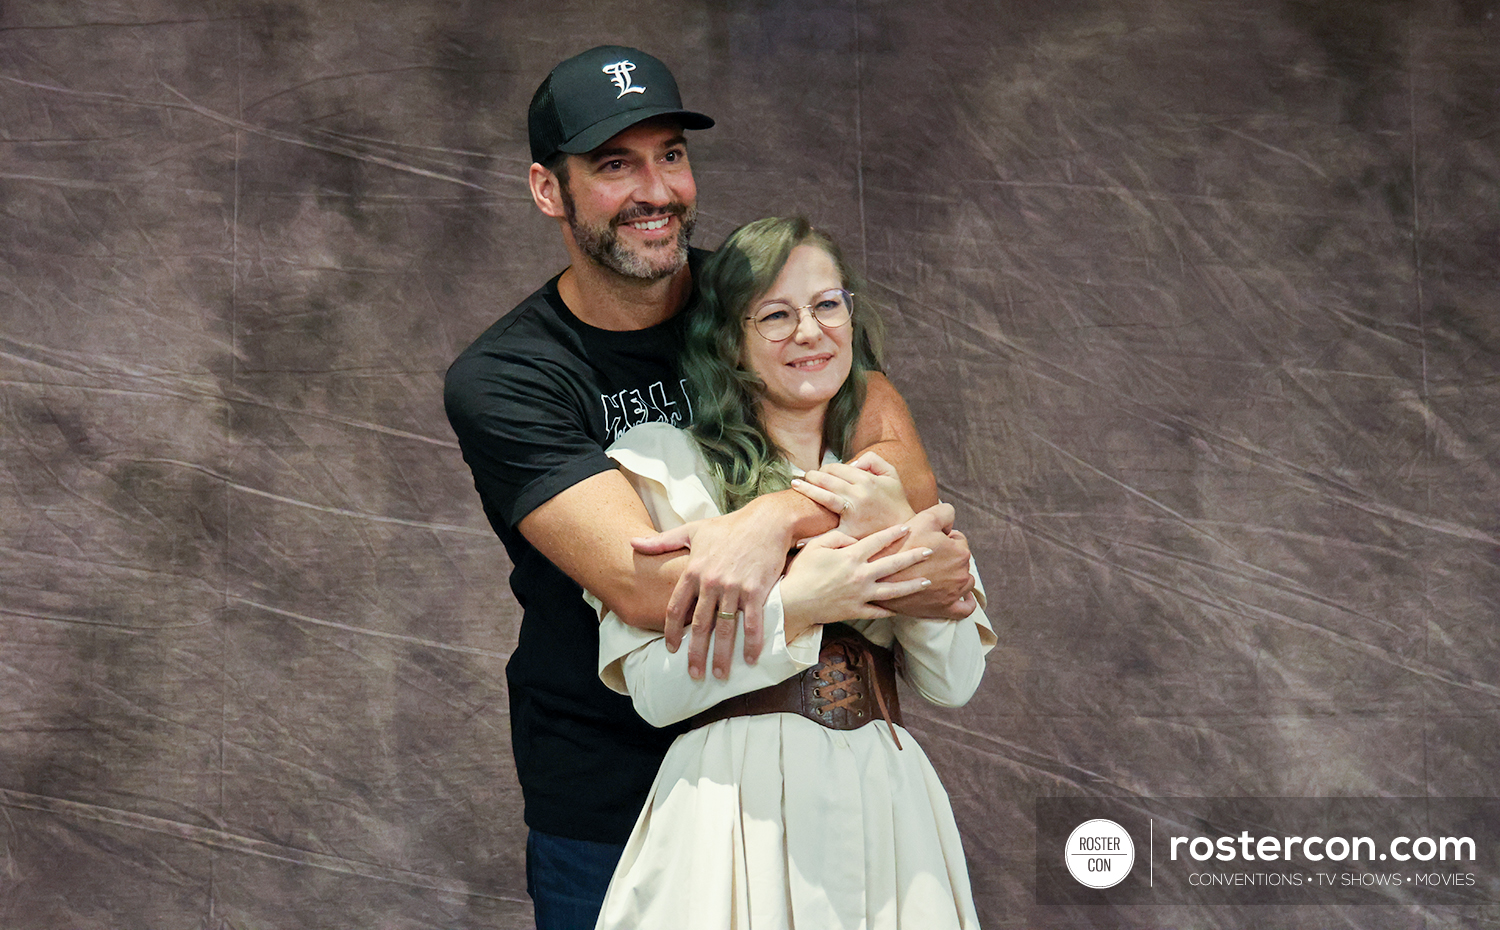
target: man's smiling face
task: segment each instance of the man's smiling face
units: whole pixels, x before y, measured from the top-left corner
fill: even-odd
[[[646,120],[623,131],[589,154],[567,156],[566,169],[558,175],[570,233],[582,252],[598,264],[623,276],[643,280],[658,280],[676,274],[686,263],[691,232],[696,218],[696,189],[680,124],[672,118]]]

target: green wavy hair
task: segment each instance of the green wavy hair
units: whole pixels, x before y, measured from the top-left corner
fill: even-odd
[[[753,302],[770,290],[794,248],[807,243],[823,250],[833,260],[845,289],[860,295],[862,286],[850,270],[834,240],[801,217],[786,218],[770,217],[747,224],[735,230],[699,270],[697,303],[688,311],[681,367],[693,405],[694,419],[690,430],[717,480],[723,511],[734,511],[758,496],[790,486],[792,467],[766,432],[759,415],[765,384],[743,364],[745,340],[760,337],[746,320]],[[852,306],[851,373],[827,406],[823,434],[825,448],[845,458],[864,399],[867,373],[880,370],[884,324],[863,293]]]

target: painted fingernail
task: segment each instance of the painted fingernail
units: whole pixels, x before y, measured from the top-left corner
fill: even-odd
[[[933,554],[933,550],[929,548],[923,548],[922,553],[923,557],[929,557]]]
[[[931,580],[925,578],[921,580],[921,587],[925,588],[931,585]]]

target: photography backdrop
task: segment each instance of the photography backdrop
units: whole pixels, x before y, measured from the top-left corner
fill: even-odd
[[[957,712],[909,704],[912,724],[950,789],[986,927],[1491,927],[1497,908],[1060,908],[1035,905],[1032,806],[1042,796],[1494,796],[1500,787],[1500,5],[1493,0],[843,0],[555,3],[342,1],[20,2],[0,4],[0,925],[10,930],[528,927],[519,797],[510,756],[503,666],[517,634],[505,553],[486,525],[439,399],[444,368],[482,329],[566,263],[557,233],[528,196],[524,107],[554,62],[597,43],[644,46],[674,67],[688,104],[720,122],[690,139],[707,246],[756,216],[801,212],[839,237],[890,318],[890,362],[985,578],[1001,639],[975,701]]]

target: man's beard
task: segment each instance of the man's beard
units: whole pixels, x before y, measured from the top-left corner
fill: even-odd
[[[672,276],[682,269],[687,261],[690,239],[696,220],[696,208],[674,201],[662,208],[637,208],[625,211],[605,225],[593,226],[582,223],[578,220],[572,199],[564,188],[563,199],[569,225],[575,241],[584,253],[598,264],[623,276],[646,281],[655,281]],[[644,251],[632,251],[621,242],[617,229],[621,225],[647,218],[658,218],[665,215],[675,216],[679,223],[679,231],[675,239],[644,246]]]

